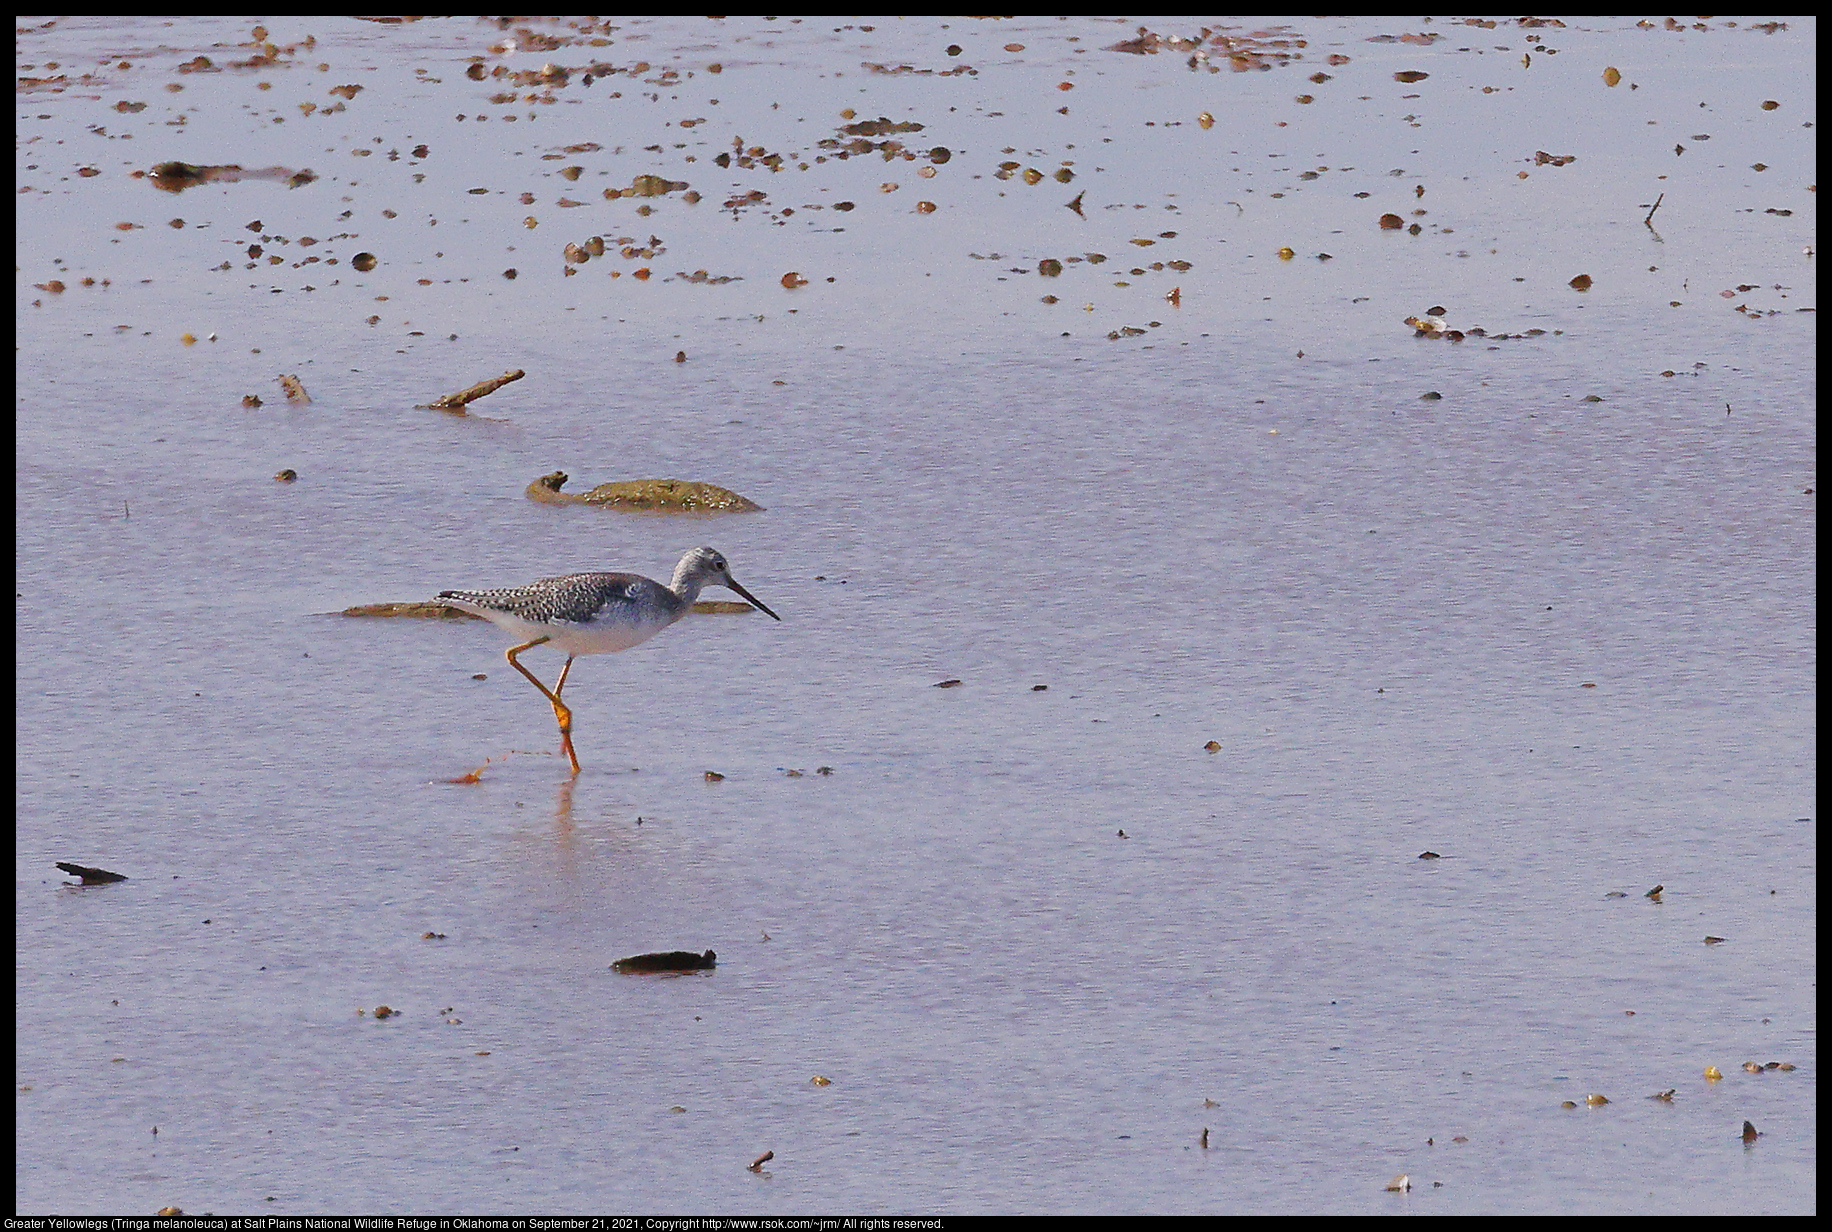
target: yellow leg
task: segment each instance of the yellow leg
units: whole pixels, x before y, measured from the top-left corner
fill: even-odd
[[[573,773],[578,774],[581,768],[571,741],[572,713],[561,700],[557,690],[551,691],[530,671],[518,661],[517,656],[521,652],[547,642],[549,638],[544,636],[514,647],[506,651],[506,657],[512,666],[539,689],[552,705],[561,733],[563,749],[571,762]],[[572,660],[570,656],[558,682],[559,688],[563,688]]]
[[[570,655],[555,686],[554,693],[557,698],[562,692],[575,657]]]
[[[555,686],[553,697],[556,716],[560,721],[563,748],[572,764],[574,775],[580,772],[580,766],[570,738],[572,712],[559,701],[561,695],[575,657],[570,655]]]

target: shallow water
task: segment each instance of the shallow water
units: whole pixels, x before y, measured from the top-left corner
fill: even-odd
[[[265,67],[178,74],[185,61],[249,58],[245,24],[90,20],[20,34],[18,76],[72,80],[18,91],[18,1209],[22,1211],[355,1212],[1619,1212],[1677,1200],[1702,1213],[1815,1209],[1814,29],[1487,28],[1323,20],[1253,43],[1274,67],[1235,74],[1109,50],[1136,22],[900,20],[861,26],[659,19],[577,45],[498,56],[499,29],[467,20],[272,26],[274,43],[318,42]],[[480,623],[346,620],[342,607],[601,567],[659,575],[704,541],[783,619],[696,616],[631,653],[580,661],[569,686],[584,774],[568,783],[549,712]],[[673,476],[730,486],[767,512],[687,520],[530,503],[523,486],[557,467],[574,482]],[[308,186],[249,180],[164,195],[130,173],[168,160],[314,169]],[[927,126],[898,139],[949,161],[830,157],[845,110]],[[465,78],[470,56],[514,67],[652,64],[549,91]],[[620,956],[713,947],[717,971],[678,979],[612,975]],[[529,374],[455,417],[415,406],[511,367]],[[596,234],[666,251],[570,267],[560,249]],[[689,181],[704,199],[602,197],[642,173]],[[1515,337],[1418,338],[1403,320],[1442,305],[1450,326]],[[63,889],[57,859],[125,871],[125,884]],[[735,138],[788,159],[782,172],[715,165]],[[315,401],[286,406],[280,374],[298,372]]]

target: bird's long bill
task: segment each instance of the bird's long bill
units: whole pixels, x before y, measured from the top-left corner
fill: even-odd
[[[724,584],[731,590],[738,594],[756,608],[772,618],[781,621],[780,617],[733,579],[728,574]]]

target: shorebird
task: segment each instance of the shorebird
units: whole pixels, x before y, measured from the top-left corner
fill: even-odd
[[[619,652],[640,644],[687,615],[705,585],[727,587],[774,620],[782,619],[732,578],[725,556],[708,546],[685,552],[667,585],[639,575],[620,572],[589,572],[542,579],[526,586],[478,591],[448,589],[437,596],[445,604],[481,617],[508,631],[520,643],[506,651],[507,661],[540,691],[553,707],[564,747],[575,775],[581,770],[571,739],[572,713],[560,697],[575,659],[582,655]],[[555,687],[550,691],[516,656],[543,643],[569,654]]]

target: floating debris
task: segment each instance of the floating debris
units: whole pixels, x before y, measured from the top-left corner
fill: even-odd
[[[462,390],[441,396],[426,406],[431,409],[453,410],[461,412],[468,403],[488,395],[507,384],[522,379],[525,375],[524,369],[507,370],[500,376],[484,380]]]
[[[773,1150],[766,1150],[748,1165],[748,1170],[755,1172],[761,1172],[763,1165],[774,1158],[774,1154]]]
[[[933,687],[944,689],[953,688],[961,686],[963,682],[957,678],[952,678],[936,682]]]
[[[57,862],[55,866],[62,871],[81,878],[81,884],[88,885],[104,884],[125,881],[129,877],[108,870],[65,862]]]
[[[312,400],[297,375],[282,375],[278,380],[284,391],[288,403],[299,404],[310,403]]]
[[[832,1080],[822,1075],[816,1074],[810,1080],[811,1085],[823,1087],[832,1085]]]
[[[245,180],[265,180],[283,182],[293,189],[314,181],[319,177],[308,169],[296,171],[278,166],[251,170],[235,165],[197,165],[174,161],[155,164],[148,176],[155,188],[174,193],[208,183],[230,183]]]
[[[533,481],[525,491],[529,498],[543,503],[562,504],[587,504],[651,512],[721,513],[763,511],[764,507],[727,489],[708,483],[670,479],[618,481],[602,484],[582,494],[560,491],[570,477],[557,471]]]
[[[348,617],[368,617],[385,618],[402,617],[436,619],[464,619],[477,620],[482,618],[438,602],[417,601],[413,602],[391,602],[356,605],[342,610],[339,614]]]
[[[1412,1186],[1409,1175],[1403,1173],[1394,1177],[1385,1187],[1386,1192],[1408,1192]]]
[[[662,176],[650,174],[642,174],[634,177],[630,187],[622,189],[605,189],[604,196],[608,199],[615,199],[619,197],[641,197],[648,198],[664,196],[669,193],[686,190],[691,185],[684,181],[671,181]]]
[[[678,951],[647,953],[616,960],[610,968],[619,974],[671,973],[710,969],[716,967],[716,956],[714,950],[709,949],[701,953]]]

